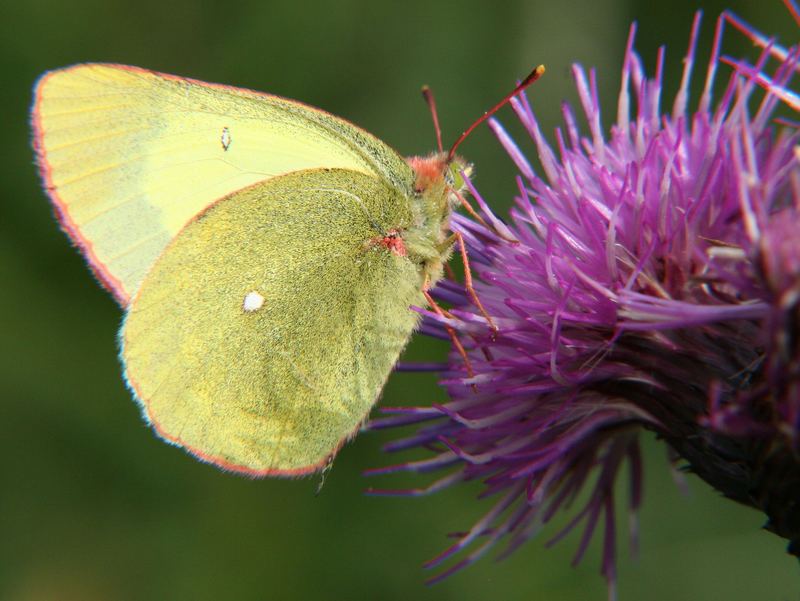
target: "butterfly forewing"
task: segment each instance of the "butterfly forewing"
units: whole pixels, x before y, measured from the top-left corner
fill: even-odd
[[[236,190],[285,173],[315,167],[343,168],[378,177],[397,189],[407,185],[408,167],[394,151],[366,132],[328,113],[279,97],[116,65],[86,64],[44,74],[37,85],[33,110],[34,140],[42,176],[64,226],[83,251],[97,275],[125,306],[159,254],[184,225],[211,203]]]

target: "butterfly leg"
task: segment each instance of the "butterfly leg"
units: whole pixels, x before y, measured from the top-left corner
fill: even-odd
[[[483,217],[474,209],[469,201],[461,192],[454,188],[449,188],[449,192],[456,198],[469,215],[487,229],[491,231],[506,242],[518,243],[519,241],[504,234],[495,227],[489,225]]]
[[[464,361],[467,373],[470,378],[474,376],[474,372],[466,352],[455,331],[451,326],[444,324],[444,327],[450,337],[453,344],[457,351]],[[440,307],[428,290],[428,285],[427,281],[423,287],[423,294],[431,307],[436,314],[442,317],[449,318],[453,317],[449,313]]]
[[[486,320],[492,331],[492,340],[497,336],[498,328],[482,304],[473,286],[472,275],[465,243],[463,237],[460,232],[455,232],[444,241],[445,247],[450,246],[457,242],[464,267],[465,290],[477,307],[482,315]]]
[[[488,223],[475,210],[464,195],[455,188],[449,188],[449,190],[456,198],[464,209],[468,212],[471,217],[477,221],[487,229],[492,230]]]

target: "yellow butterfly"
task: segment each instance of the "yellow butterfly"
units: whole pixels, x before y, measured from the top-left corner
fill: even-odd
[[[36,86],[32,116],[35,149],[42,178],[63,228],[84,253],[92,270],[126,311],[119,339],[126,380],[145,416],[162,438],[219,467],[253,475],[299,475],[322,469],[366,417],[419,319],[408,307],[426,305],[427,289],[439,279],[455,239],[447,233],[449,216],[469,167],[451,151],[405,160],[384,143],[350,123],[312,107],[280,97],[118,65],[82,64],[44,74]]]

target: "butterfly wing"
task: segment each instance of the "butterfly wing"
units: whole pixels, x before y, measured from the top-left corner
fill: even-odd
[[[411,227],[414,221],[409,200],[381,179],[351,170],[323,169],[291,173],[241,190],[212,205],[183,228],[155,263],[132,301],[120,338],[128,383],[160,436],[221,467],[257,475],[293,475],[319,470],[365,418],[418,320],[410,305],[423,305],[421,267],[381,242],[389,231]]]
[[[272,95],[171,76],[126,66],[98,64],[82,64],[45,74],[37,84],[32,114],[35,147],[42,176],[65,229],[83,251],[95,273],[125,307],[152,264],[175,234],[193,217],[216,200],[236,190],[291,171],[319,167],[343,168],[376,176],[399,188],[408,184],[408,167],[392,149],[361,129],[317,109]]]

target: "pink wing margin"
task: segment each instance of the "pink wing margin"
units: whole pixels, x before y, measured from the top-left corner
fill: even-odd
[[[34,88],[34,97],[31,113],[31,122],[33,134],[32,146],[35,152],[36,162],[44,188],[52,203],[55,215],[61,227],[83,254],[96,278],[112,295],[123,308],[128,306],[130,298],[121,281],[114,277],[94,252],[91,241],[85,238],[70,216],[66,204],[60,197],[56,187],[52,181],[51,168],[48,161],[43,139],[46,133],[42,125],[41,106],[43,89],[48,79],[59,71],[51,71],[42,75],[37,81]]]

